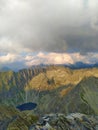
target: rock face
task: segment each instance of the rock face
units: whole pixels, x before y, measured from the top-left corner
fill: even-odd
[[[39,67],[34,67],[36,68],[29,69],[25,69],[18,71],[20,72],[16,72],[10,71],[0,72],[0,103],[12,105],[17,105],[22,103],[25,102],[25,87],[33,77],[44,71],[44,69]]]
[[[3,106],[4,105],[0,106],[0,130],[98,130],[98,116],[88,116],[84,114],[78,113],[74,113],[70,114],[67,116],[64,114],[59,114],[61,113],[55,114],[56,113],[51,114],[47,114],[43,116],[38,116],[38,114],[35,114],[34,111],[24,111],[22,112],[17,109],[13,107]]]
[[[90,116],[84,115],[86,114],[77,113],[73,113],[71,114],[67,116],[66,116],[63,114],[50,114],[46,115],[43,117],[42,118],[40,121],[40,123],[39,123],[34,126],[31,126],[33,127],[29,129],[32,130],[98,130],[98,122],[97,118]]]
[[[83,113],[89,115],[89,114],[94,115],[92,114],[98,115],[98,68],[84,69],[73,70],[71,69],[59,66],[51,66],[47,67],[43,67],[31,68],[21,70],[18,72],[9,71],[7,72],[0,72],[0,105],[2,102],[2,104],[15,107],[21,104],[29,102],[34,102],[37,104],[36,113],[41,113],[42,115],[45,113],[63,113],[67,114],[76,112]]]

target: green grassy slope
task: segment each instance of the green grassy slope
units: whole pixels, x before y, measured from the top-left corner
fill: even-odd
[[[11,105],[15,106],[22,103],[27,102],[36,102],[38,105],[36,112],[43,113],[46,112],[46,113],[53,112],[62,112],[66,113],[75,112],[82,112],[88,114],[94,113],[98,114],[98,102],[97,104],[98,96],[98,68],[86,69],[72,70],[68,68],[53,66],[51,66],[46,68],[41,68],[25,70],[20,71],[17,73],[11,71],[5,72],[1,72],[0,75],[0,102],[7,105]]]

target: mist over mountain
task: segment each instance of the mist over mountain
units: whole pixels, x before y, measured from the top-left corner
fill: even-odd
[[[11,69],[5,66],[4,67],[0,67],[0,72],[7,71],[11,70]]]
[[[77,62],[74,64],[70,64],[67,66],[73,69],[78,69],[85,68],[89,68],[98,67],[98,63],[97,62],[94,64],[88,64],[81,62]],[[66,65],[65,64],[65,66],[66,66]]]
[[[68,67],[72,69],[78,69],[89,68],[98,67],[98,63],[97,62],[93,64],[87,64],[80,61],[81,62],[77,62],[73,64],[68,63],[70,64],[45,64],[33,65],[30,67],[25,66],[23,67],[19,66],[21,67],[17,67],[11,66],[11,68],[8,66],[9,67],[5,66],[0,67],[0,72],[12,70],[12,71],[17,72],[23,69],[29,69],[30,68],[31,69],[39,67],[47,67],[53,65],[59,66],[63,66]]]

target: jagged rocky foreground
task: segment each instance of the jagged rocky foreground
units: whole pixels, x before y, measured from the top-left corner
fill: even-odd
[[[36,122],[35,121],[32,117],[33,120],[31,122],[30,118],[28,123],[28,118],[26,122],[26,117],[24,121],[20,121],[23,119],[21,117],[21,120],[17,119],[17,123],[16,120],[13,124],[13,122],[9,124],[8,128],[6,129],[9,130],[98,130],[98,119],[97,117],[89,116],[83,114],[77,113],[73,113],[71,114],[67,116],[66,116],[63,114],[49,114],[42,117]]]
[[[4,105],[0,106],[0,130],[98,130],[98,116],[91,116],[79,113],[73,113],[68,115],[68,116],[64,114],[48,114],[43,116],[39,116],[33,111],[24,111],[22,112],[15,108],[11,107],[3,106]]]
[[[89,116],[83,114],[77,113],[73,113],[71,114],[67,116],[66,116],[63,114],[50,114],[46,115],[40,119],[39,123],[36,124],[31,127],[30,130],[98,130],[98,121],[97,117]]]

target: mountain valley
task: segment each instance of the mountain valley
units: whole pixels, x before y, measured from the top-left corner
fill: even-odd
[[[0,72],[0,100],[1,104],[10,105],[14,106],[27,102],[36,102],[38,106],[37,105],[36,111],[40,113],[47,112],[45,113],[54,112],[60,112],[69,113],[77,111],[78,112],[82,112],[88,114],[94,113],[98,114],[97,107],[98,109],[98,102],[97,104],[98,94],[98,69],[96,68],[82,69],[71,69],[67,67],[59,66],[50,66],[46,67],[38,67],[27,69],[21,70],[18,72],[9,71],[5,72]]]

